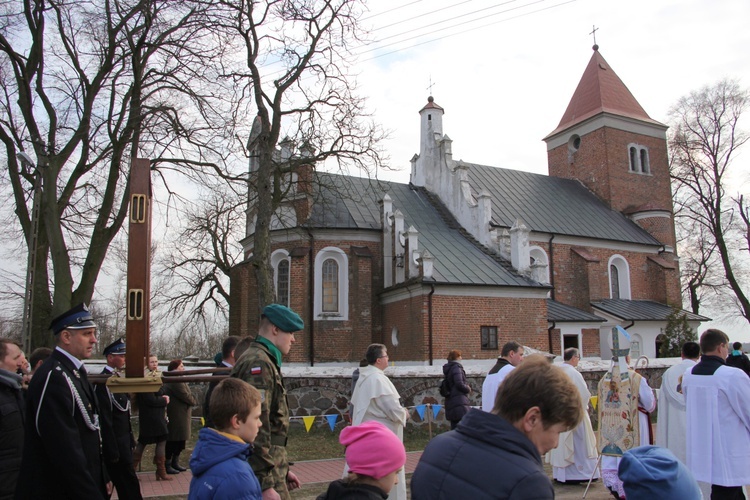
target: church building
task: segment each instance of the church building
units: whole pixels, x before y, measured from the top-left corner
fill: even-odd
[[[578,347],[583,357],[610,356],[608,341],[612,327],[619,324],[631,334],[631,356],[656,357],[668,314],[681,302],[665,125],[651,119],[599,52],[597,45],[559,125],[546,137],[549,176],[455,160],[452,155],[452,141],[444,131],[444,110],[431,96],[419,112],[420,136],[419,153],[412,158],[409,184],[317,172],[307,163],[291,177],[292,194],[277,212],[271,234],[277,300],[300,313],[306,324],[288,361],[310,363],[358,361],[372,341],[386,344],[392,362],[442,362],[450,349],[460,349],[465,359],[495,359],[506,341],[515,340],[527,346],[559,356],[566,347]],[[233,268],[231,276],[230,335],[256,335],[259,321],[253,270],[247,259],[252,255],[254,219],[251,205],[243,247],[246,260]],[[686,312],[691,328],[709,319]],[[296,154],[288,144],[282,144],[281,159]]]

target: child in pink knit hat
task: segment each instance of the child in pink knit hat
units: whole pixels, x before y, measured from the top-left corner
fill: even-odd
[[[317,500],[380,500],[388,498],[389,493],[397,481],[398,473],[406,461],[405,449],[400,439],[380,422],[370,421],[356,426],[345,427],[341,432],[339,440],[346,448],[345,456],[349,469],[348,477],[332,482],[326,492],[317,497]]]

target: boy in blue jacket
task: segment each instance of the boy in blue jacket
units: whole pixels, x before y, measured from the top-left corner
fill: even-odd
[[[262,493],[260,484],[247,460],[252,452],[252,445],[262,424],[260,419],[261,411],[260,393],[257,389],[240,379],[228,378],[221,381],[214,389],[210,402],[210,414],[216,429],[206,427],[199,431],[199,438],[190,460],[190,468],[193,475],[190,485],[188,500],[262,500]]]

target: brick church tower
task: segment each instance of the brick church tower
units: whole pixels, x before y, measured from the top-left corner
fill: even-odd
[[[547,143],[549,176],[579,180],[612,209],[625,214],[665,245],[663,257],[674,261],[675,238],[666,135],[667,126],[651,119],[600,53],[598,45],[593,45],[594,52],[567,108],[557,128],[543,139]]]

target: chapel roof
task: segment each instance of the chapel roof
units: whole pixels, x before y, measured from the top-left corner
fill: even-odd
[[[468,285],[550,288],[516,273],[508,262],[493,254],[464,231],[446,208],[432,195],[424,189],[405,184],[316,172],[316,194],[311,215],[305,226],[312,228],[329,229],[360,229],[381,231],[380,214],[380,202],[386,193],[392,198],[394,213],[397,209],[404,215],[405,230],[412,226],[418,231],[419,248],[428,250],[435,260],[433,278],[436,283]]]
[[[414,185],[341,175],[315,172],[315,194],[310,217],[304,225],[313,229],[341,229],[381,231],[380,203],[386,193],[391,197],[394,211],[402,211],[406,230],[412,225],[419,233],[419,248],[428,250],[435,258],[434,277],[438,282],[477,285],[523,286],[539,287],[544,286],[517,274],[510,264],[475,240],[460,224],[435,194]],[[519,217],[532,231],[616,242],[661,246],[649,233],[620,213],[609,208],[577,181],[501,168],[470,164],[469,175],[472,193],[487,191],[492,198],[493,211],[491,225],[510,228]]]
[[[588,312],[560,302],[551,299],[547,299],[547,320],[551,322],[560,323],[573,322],[577,323],[592,322],[601,323],[605,321],[604,319]]]
[[[652,119],[641,106],[630,91],[606,61],[599,51],[598,45],[593,45],[594,52],[568,105],[556,129],[547,136],[550,137],[570,127],[602,113],[607,113],[647,122],[655,125],[664,126],[659,122]]]
[[[492,212],[491,225],[510,229],[519,217],[531,231],[552,234],[649,245],[662,245],[653,236],[621,213],[608,207],[579,181],[515,170],[461,162],[468,167],[471,188],[474,196],[483,190],[490,194],[492,201]]]
[[[650,300],[603,299],[598,301],[591,302],[592,307],[596,310],[609,314],[623,321],[666,321],[672,310],[670,306]],[[680,311],[686,315],[688,321],[708,321],[712,319],[685,310]]]

